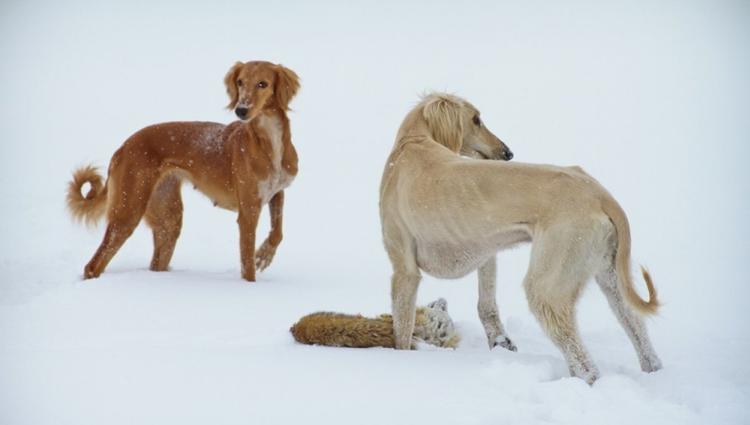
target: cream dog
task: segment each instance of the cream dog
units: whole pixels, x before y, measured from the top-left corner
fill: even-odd
[[[580,341],[575,321],[575,304],[584,284],[593,276],[606,296],[612,309],[629,336],[638,354],[642,370],[649,372],[661,369],[661,363],[653,348],[639,314],[653,314],[658,306],[656,291],[647,272],[641,269],[649,292],[649,301],[642,300],[633,288],[630,270],[630,234],[628,221],[621,207],[601,185],[580,168],[467,159],[458,155],[490,159],[510,159],[512,155],[507,147],[485,127],[476,108],[461,98],[444,94],[432,94],[425,97],[404,119],[386,165],[380,188],[380,210],[384,243],[392,264],[392,310],[396,349],[409,349],[414,326],[416,294],[422,271],[439,278],[459,278],[478,268],[479,282],[478,312],[491,348],[497,345],[515,351],[516,347],[507,336],[500,320],[495,298],[496,253],[522,242],[533,242],[530,264],[524,283],[529,306],[545,331],[563,353],[571,374],[593,383],[600,374]]]

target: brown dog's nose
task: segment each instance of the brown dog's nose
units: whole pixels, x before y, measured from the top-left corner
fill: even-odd
[[[249,108],[243,107],[237,107],[235,110],[236,115],[241,119],[245,119],[247,117],[248,109]]]
[[[504,154],[504,158],[507,162],[508,161],[512,159],[514,155],[513,154],[510,150],[505,150]]]

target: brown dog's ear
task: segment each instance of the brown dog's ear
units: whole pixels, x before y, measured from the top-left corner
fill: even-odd
[[[292,98],[294,97],[300,86],[299,82],[299,78],[295,72],[281,65],[277,65],[276,70],[277,76],[274,91],[277,104],[285,111],[289,110],[289,104]]]
[[[423,110],[423,116],[435,140],[449,149],[457,153],[460,151],[463,141],[463,131],[462,112],[463,104],[459,99],[449,95],[432,95],[427,97]]]
[[[234,109],[238,101],[238,91],[236,79],[240,70],[244,63],[238,61],[232,66],[226,75],[224,81],[226,87],[227,93],[230,99],[227,109]]]

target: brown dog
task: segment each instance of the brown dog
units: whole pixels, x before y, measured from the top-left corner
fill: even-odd
[[[76,218],[94,222],[106,213],[108,224],[103,241],[84,270],[84,278],[98,277],[144,216],[153,230],[154,248],[150,269],[156,271],[167,270],[182,224],[181,182],[185,178],[213,201],[216,206],[238,212],[242,277],[249,281],[255,281],[256,266],[260,271],[269,266],[282,239],[282,214],[285,189],[297,174],[297,154],[291,142],[290,124],[287,115],[289,103],[299,88],[298,75],[285,67],[267,62],[235,63],[226,75],[225,82],[230,101],[228,108],[234,110],[240,120],[227,125],[208,122],[175,122],[158,124],[144,128],[133,135],[116,151],[111,160],[105,185],[94,168],[89,166],[77,170],[69,187],[67,201],[69,209]],[[272,229],[256,254],[256,226],[264,204],[269,204]],[[92,186],[84,198],[81,193],[82,186],[87,182]]]

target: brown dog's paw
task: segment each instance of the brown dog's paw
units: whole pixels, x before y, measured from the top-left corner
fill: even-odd
[[[256,281],[254,269],[252,272],[246,272],[243,268],[242,274],[242,278],[247,281],[250,282],[254,282]]]
[[[256,252],[255,259],[255,266],[258,271],[262,271],[268,267],[271,263],[274,257],[276,250],[276,246],[273,246],[267,239]]]
[[[100,272],[97,272],[94,268],[87,265],[84,270],[84,272],[83,276],[84,280],[95,278],[99,278]]]

